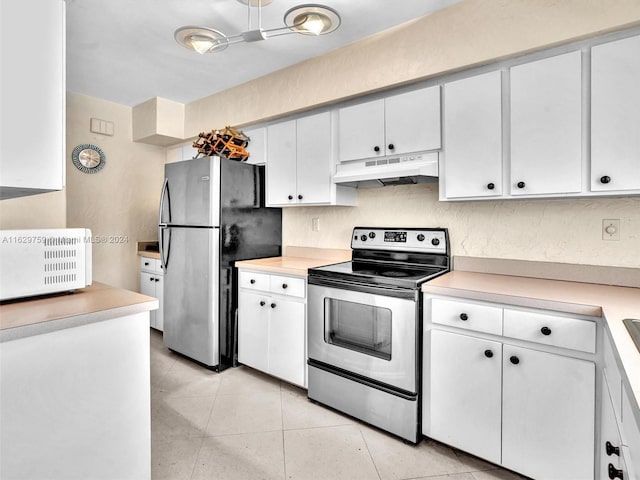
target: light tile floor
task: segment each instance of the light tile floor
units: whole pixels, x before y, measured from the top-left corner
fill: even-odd
[[[455,480],[516,480],[525,478],[434,441],[424,439],[416,446],[407,445],[402,440],[329,409],[309,402],[306,397],[306,391],[246,367],[228,369],[219,375],[165,349],[160,332],[151,330],[151,414],[152,436],[152,480],[185,480],[215,479],[222,480],[276,479],[281,480],[402,480],[406,479]]]

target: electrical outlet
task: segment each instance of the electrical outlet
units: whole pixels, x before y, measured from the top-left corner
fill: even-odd
[[[620,240],[620,219],[603,219],[602,224],[602,236],[603,240],[612,241],[616,241]]]
[[[319,217],[313,217],[312,220],[312,231],[317,232],[319,231]]]

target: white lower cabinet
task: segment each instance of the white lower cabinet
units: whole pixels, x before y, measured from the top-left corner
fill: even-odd
[[[570,333],[558,328],[557,322],[543,325],[530,321],[531,314],[558,322],[564,314],[550,315],[526,309],[519,310],[489,303],[425,296],[425,328],[423,382],[423,434],[512,470],[537,479],[566,479],[585,480],[594,478],[595,400],[595,361],[591,360],[590,344],[595,342],[595,322],[585,319],[565,317],[569,324],[591,333],[581,354],[567,349],[548,345],[549,338]],[[514,336],[507,336],[506,324],[502,335],[503,318],[514,322],[520,314],[525,325]],[[458,319],[459,326],[452,322],[452,318]]]
[[[454,333],[431,330],[431,364],[429,393],[430,401],[429,430],[424,434],[460,449],[474,454],[495,463],[501,463],[501,376],[502,364],[501,359],[502,345],[498,342],[491,341]]]
[[[266,274],[239,269],[238,317],[238,359],[240,363],[272,375],[299,386],[306,388],[306,284],[305,278]]]
[[[593,479],[594,461],[595,364],[592,362],[505,344],[503,354],[502,439],[502,465],[531,477],[542,479]]]
[[[159,306],[157,310],[150,312],[150,326],[155,329],[163,332],[163,296],[164,274],[160,260],[146,257],[140,257],[140,293],[157,298],[159,302]]]

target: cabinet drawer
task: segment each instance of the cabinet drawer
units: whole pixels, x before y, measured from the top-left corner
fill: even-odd
[[[145,257],[140,257],[140,270],[147,272],[159,274],[163,274],[163,271],[160,259],[156,259]]]
[[[257,290],[265,291],[269,291],[269,275],[265,274],[248,271],[239,270],[239,288],[247,288]]]
[[[437,299],[432,299],[432,322],[456,327],[498,335],[502,335],[502,309],[497,307],[488,306],[456,301]]]
[[[305,298],[305,287],[306,281],[302,278],[289,277],[274,275],[270,275],[270,291],[277,294],[293,296],[301,298]]]
[[[595,353],[596,323],[591,321],[531,312],[504,309],[504,336],[591,353]]]

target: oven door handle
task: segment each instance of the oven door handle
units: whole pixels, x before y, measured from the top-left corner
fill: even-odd
[[[330,279],[323,277],[316,277],[311,274],[308,277],[308,284],[321,286],[338,289],[372,294],[413,300],[417,301],[420,293],[419,290],[390,286],[377,286],[350,281],[346,281],[335,279]]]

